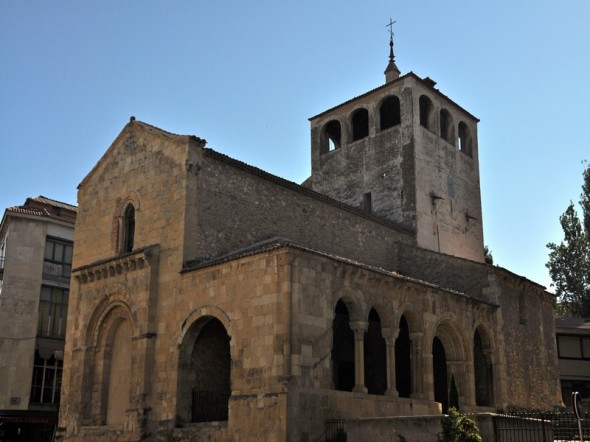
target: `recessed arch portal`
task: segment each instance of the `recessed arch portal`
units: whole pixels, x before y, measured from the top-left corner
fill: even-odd
[[[177,415],[186,422],[198,422],[223,421],[228,419],[228,403],[231,392],[231,369],[230,338],[222,322],[213,316],[203,316],[193,323],[184,336],[180,346],[179,359]]]
[[[129,388],[132,379],[131,372],[132,362],[131,358],[132,350],[132,328],[129,320],[121,320],[115,327],[111,343],[110,357],[108,361],[109,370],[108,381],[108,392],[106,410],[106,425],[123,425],[125,422],[127,409],[130,408],[130,392]]]

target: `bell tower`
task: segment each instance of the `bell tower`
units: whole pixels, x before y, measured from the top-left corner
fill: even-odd
[[[419,247],[476,261],[484,261],[483,231],[478,158],[477,125],[479,120],[436,88],[436,82],[427,77],[421,78],[412,72],[402,75],[394,62],[393,33],[390,29],[390,43],[389,62],[385,71],[385,84],[310,118],[312,174],[306,185],[314,190],[347,204],[357,207],[415,232],[416,243]]]

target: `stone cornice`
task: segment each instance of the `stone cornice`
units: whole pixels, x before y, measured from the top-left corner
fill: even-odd
[[[139,249],[127,254],[103,260],[84,266],[74,269],[72,275],[78,283],[83,284],[90,283],[99,280],[107,279],[115,276],[143,269],[151,266],[154,262],[154,257],[158,255],[159,245],[153,245]]]

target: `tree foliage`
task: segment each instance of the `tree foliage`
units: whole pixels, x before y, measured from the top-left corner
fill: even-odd
[[[438,442],[482,442],[482,438],[479,430],[473,420],[468,418],[456,410],[455,408],[451,407],[448,412],[448,416],[443,416],[441,420],[442,431],[438,436]]]
[[[570,201],[568,208],[560,217],[560,221],[564,234],[564,239],[560,244],[550,243],[546,245],[550,250],[547,266],[555,288],[558,299],[557,311],[558,315],[590,318],[590,167],[587,163],[583,175],[582,191],[579,203],[582,210],[582,218],[578,217],[574,203]]]

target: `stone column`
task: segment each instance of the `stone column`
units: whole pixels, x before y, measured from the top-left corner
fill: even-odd
[[[382,335],[385,340],[386,344],[387,375],[387,388],[385,395],[397,397],[399,396],[396,386],[396,363],[395,344],[396,340],[399,335],[399,328],[394,330],[385,327],[382,331]]]
[[[411,397],[419,399],[424,399],[428,397],[425,387],[425,378],[428,374],[432,375],[432,355],[423,355],[422,346],[423,332],[413,332],[415,333],[410,333],[412,366],[412,392]],[[430,364],[425,363],[425,356],[429,356]],[[430,379],[432,376],[426,378]],[[431,389],[433,395],[433,389]]]
[[[350,322],[350,328],[354,331],[355,345],[355,385],[352,391],[354,392],[367,393],[367,389],[365,385],[364,353],[364,335],[368,327],[368,322],[364,321],[357,321],[353,322]]]

